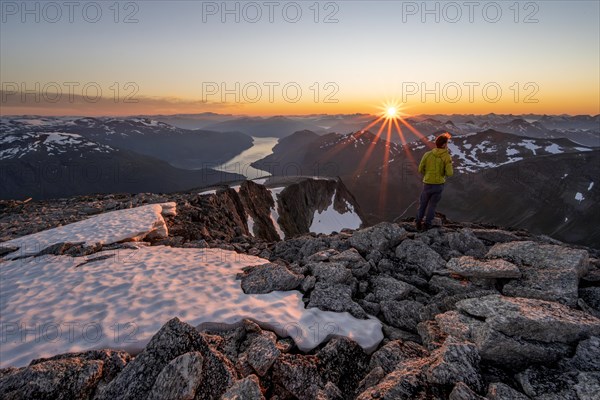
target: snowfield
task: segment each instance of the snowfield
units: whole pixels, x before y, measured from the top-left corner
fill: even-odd
[[[154,204],[130,209],[120,210],[105,213],[74,223],[3,242],[2,246],[20,248],[4,258],[13,258],[36,254],[42,250],[54,244],[65,242],[74,243],[84,243],[88,246],[92,246],[97,243],[110,244],[126,240],[136,241],[142,239],[151,233],[165,238],[169,233],[162,215],[174,215],[176,204],[172,203]]]
[[[142,349],[163,324],[175,316],[194,326],[205,325],[234,324],[249,318],[283,336],[290,336],[302,351],[309,351],[333,335],[342,335],[354,339],[367,351],[373,351],[383,338],[381,322],[375,318],[360,320],[347,313],[324,311],[315,308],[305,309],[301,293],[297,290],[254,295],[245,295],[236,276],[246,266],[265,264],[268,260],[220,249],[177,248],[139,243],[132,248],[104,251],[81,257],[47,255],[39,257],[13,258],[35,253],[50,245],[62,242],[109,243],[140,238],[152,232],[166,230],[163,215],[175,214],[175,203],[164,203],[106,213],[75,223],[9,241],[2,244],[22,247],[0,261],[0,368],[27,365],[32,359],[70,352],[104,348],[122,349],[134,353]]]

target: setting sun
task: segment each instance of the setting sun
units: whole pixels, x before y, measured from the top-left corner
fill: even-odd
[[[397,111],[396,107],[388,107],[386,113],[386,114],[388,118],[393,118],[397,116],[398,111]]]

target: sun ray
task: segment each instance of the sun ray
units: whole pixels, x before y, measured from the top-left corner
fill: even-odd
[[[403,150],[406,155],[410,160],[411,164],[415,165],[416,167],[416,161],[413,156],[410,150],[406,144],[406,140],[403,133],[401,128],[397,120],[393,120],[396,127],[398,133],[402,141],[403,145]]]
[[[369,159],[371,154],[375,148],[380,138],[382,132],[384,128],[385,124],[381,124],[381,125],[377,133],[369,146],[369,147],[363,156],[353,176],[355,176],[360,173],[361,173],[368,160]]]
[[[337,144],[326,152],[323,157],[326,161],[332,158],[347,146],[353,143],[353,140],[357,140],[363,135],[373,126],[383,119],[385,116],[380,116],[364,128],[359,131],[351,133],[348,136],[349,140]],[[352,136],[352,139],[349,137]]]
[[[390,117],[387,121],[386,144],[385,142],[384,156],[382,170],[380,190],[379,205],[379,210],[380,214],[384,212],[386,204],[387,199],[388,179],[389,167],[389,163],[391,144],[391,139],[392,121],[396,120]]]
[[[431,149],[433,145],[429,140],[428,141],[426,136],[425,136],[404,119],[402,118],[401,117],[400,122],[407,127],[410,131],[414,133],[417,137],[422,142]]]

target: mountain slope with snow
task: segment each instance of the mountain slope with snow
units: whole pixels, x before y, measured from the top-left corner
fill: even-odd
[[[161,160],[94,141],[78,134],[50,130],[46,131],[25,132],[2,131],[0,135],[0,198],[7,199],[45,199],[95,193],[107,193],[171,192],[243,178],[239,175],[205,168],[195,171],[178,169]]]
[[[0,121],[0,131],[3,136],[17,137],[31,135],[38,135],[55,132],[77,135],[95,143],[152,157],[165,161],[177,168],[190,169],[197,169],[213,167],[227,161],[252,146],[252,138],[240,132],[219,132],[183,129],[149,118],[111,118],[107,117],[97,118],[39,117],[35,118],[19,117],[2,117]]]

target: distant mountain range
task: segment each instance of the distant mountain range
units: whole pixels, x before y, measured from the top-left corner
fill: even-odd
[[[175,167],[187,169],[199,169],[224,163],[252,145],[252,138],[240,132],[218,132],[202,130],[190,130],[178,128],[149,118],[86,118],[23,117],[19,118],[0,118],[0,127],[3,136],[8,135],[17,136],[24,134],[51,132],[57,132],[77,134],[89,140],[116,148],[128,150],[160,159],[169,163]]]
[[[235,119],[208,125],[205,129],[220,131],[239,131],[255,137],[286,137],[299,130],[308,129],[320,133],[324,133],[323,129],[311,121],[306,119],[302,120],[297,120],[281,116],[269,117],[271,118],[253,117],[247,117]]]
[[[145,120],[34,118],[1,118],[0,123],[0,168],[1,198],[8,199],[33,198],[44,199],[92,193],[136,192],[170,192],[208,185],[220,182],[241,179],[241,175],[225,173],[210,168],[251,146],[252,138],[239,133],[229,135],[181,130],[155,121]],[[194,168],[194,170],[175,168],[177,164]]]
[[[443,115],[439,114],[411,116],[406,118],[405,123],[399,122],[398,124],[402,131],[402,137],[395,132],[390,136],[389,141],[402,144],[418,140],[422,137],[443,131],[447,131],[456,136],[479,132],[489,129],[528,137],[554,139],[559,138],[566,138],[585,146],[600,147],[600,115],[593,116],[585,115],[535,115],[491,114],[484,115],[462,114]],[[223,132],[236,131],[257,137],[285,137],[301,130],[309,130],[318,134],[335,133],[344,134],[368,129],[376,134],[381,128],[384,138],[387,132],[382,127],[384,120],[374,123],[380,117],[369,114],[342,114],[334,115],[320,114],[300,116],[253,117],[203,113],[192,115],[154,116],[148,117],[182,128],[205,129]]]

